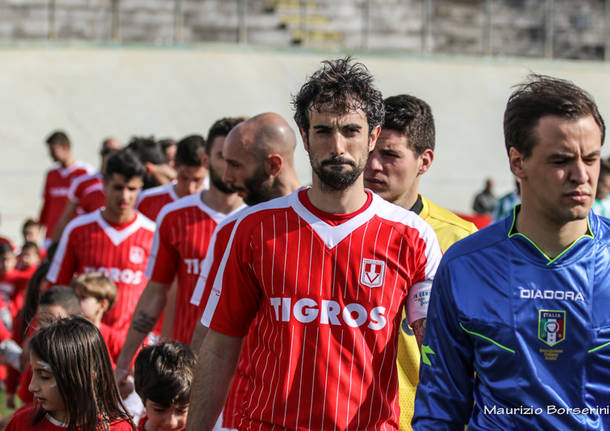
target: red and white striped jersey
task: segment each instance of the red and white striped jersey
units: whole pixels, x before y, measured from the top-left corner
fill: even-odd
[[[105,206],[105,194],[103,188],[103,178],[100,172],[92,175],[84,175],[78,178],[73,181],[68,192],[68,198],[70,201],[78,204],[77,213],[78,215],[94,211]]]
[[[191,298],[191,304],[199,308],[201,304],[206,304],[216,275],[236,221],[243,212],[238,212],[233,215],[227,217],[217,227],[210,241],[195,289]],[[222,428],[237,429],[242,413],[241,407],[247,393],[247,377],[245,372],[250,360],[250,353],[251,339],[255,339],[251,330],[243,343],[238,363],[222,413]]]
[[[168,204],[162,209],[157,218],[157,229],[155,233],[151,254],[145,275],[152,281],[170,285],[177,275],[177,293],[172,334],[171,338],[189,345],[197,321],[201,315],[201,310],[190,303],[190,299],[197,281],[210,239],[218,223],[227,216],[211,208],[202,202],[201,193],[195,193]]]
[[[53,284],[69,285],[74,275],[90,272],[103,272],[116,284],[118,295],[114,305],[103,317],[103,322],[118,330],[127,330],[139,298],[147,282],[145,271],[151,249],[155,227],[154,223],[136,211],[136,217],[129,223],[118,226],[111,225],[101,215],[100,210],[77,217],[69,223],[64,231],[51,266],[46,278]]]
[[[359,211],[346,215],[328,214],[317,209],[308,201],[306,188],[290,195],[252,207],[237,221],[215,278],[201,322],[212,329],[231,336],[244,337],[252,324],[254,340],[247,369],[248,397],[242,403],[243,414],[240,429],[271,429],[275,427],[294,429],[398,429],[399,412],[396,369],[397,337],[400,327],[402,306],[406,303],[410,322],[425,316],[432,279],[442,255],[433,230],[416,214],[385,201],[370,192],[368,201]]]
[[[136,206],[136,209],[152,221],[155,221],[159,213],[164,206],[169,203],[178,200],[179,198],[174,189],[176,181],[163,185],[147,189],[140,192]]]
[[[73,180],[83,175],[87,175],[93,172],[93,168],[87,163],[81,161],[77,161],[64,169],[60,164],[56,164],[47,172],[43,192],[43,206],[39,218],[40,223],[46,228],[46,238],[50,238],[67,202],[69,189]]]

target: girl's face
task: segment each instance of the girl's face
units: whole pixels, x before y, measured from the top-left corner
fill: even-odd
[[[64,423],[68,422],[67,414],[63,400],[57,386],[57,383],[49,365],[43,361],[34,353],[30,351],[30,365],[32,369],[32,378],[28,388],[34,395],[35,402],[39,403],[41,407],[57,420]]]
[[[160,405],[148,399],[145,402],[147,421],[145,427],[146,431],[177,431],[184,430],[186,426],[186,421],[188,413],[188,406],[179,406],[173,405],[168,408]]]

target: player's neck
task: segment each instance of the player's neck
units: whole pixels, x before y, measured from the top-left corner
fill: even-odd
[[[415,188],[406,192],[393,201],[391,202],[406,209],[411,210],[417,201],[418,197],[418,192],[417,188]]]
[[[313,175],[312,182],[312,187],[308,192],[308,197],[312,205],[321,210],[328,213],[339,214],[348,214],[356,211],[362,207],[366,202],[368,197],[364,190],[363,179],[362,175],[350,186],[343,190],[338,191],[331,189],[320,181],[316,175]]]
[[[106,207],[102,212],[101,214],[104,219],[111,224],[118,225],[125,224],[131,222],[135,217],[135,211],[133,208],[128,210],[114,211]]]
[[[69,167],[74,164],[76,160],[75,159],[73,156],[69,156],[64,160],[60,161],[60,166],[61,164],[62,168],[66,168]]]
[[[279,192],[278,196],[285,196],[297,190],[302,186],[298,178],[294,169],[291,169],[284,174],[285,175],[280,175],[277,180],[278,185],[277,189]]]
[[[243,201],[241,197],[235,193],[226,194],[219,190],[210,183],[209,189],[200,192],[200,198],[203,203],[213,209],[224,214],[228,214],[232,212],[243,205]]]
[[[522,205],[517,215],[516,226],[517,231],[526,236],[535,243],[536,246],[550,258],[554,258],[564,251],[580,237],[588,232],[588,223],[586,218],[562,223],[558,223],[543,214],[530,210]]]

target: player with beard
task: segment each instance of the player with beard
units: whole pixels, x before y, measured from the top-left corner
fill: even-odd
[[[201,347],[187,430],[211,430],[223,405],[245,337],[251,331],[247,338],[249,360],[246,369],[247,395],[238,410],[240,417],[239,429],[326,429],[369,428],[398,429],[398,403],[395,356],[401,309],[406,302],[411,324],[424,318],[426,309],[417,299],[427,294],[441,254],[433,230],[415,214],[385,201],[363,188],[363,172],[369,152],[374,148],[383,118],[383,99],[365,65],[346,59],[324,62],[322,68],[312,75],[294,98],[295,117],[313,168],[312,186],[247,209],[237,220],[214,280],[202,319],[208,330]]]
[[[195,325],[202,311],[189,303],[209,241],[218,223],[230,214],[243,206],[243,200],[219,180],[225,165],[222,156],[222,147],[227,133],[243,119],[224,118],[213,124],[209,132],[205,148],[206,164],[211,177],[210,188],[188,196],[166,205],[158,215],[157,225],[149,262],[146,273],[149,281],[136,307],[125,344],[117,361],[117,380],[120,381],[126,377],[135,354],[147,335],[158,321],[167,301],[169,287],[177,276],[177,288],[171,339],[186,343],[190,342]]]
[[[253,205],[278,197],[288,195],[301,187],[294,166],[294,152],[296,145],[296,135],[285,119],[277,113],[263,113],[252,118],[234,128],[228,136],[223,147],[223,155],[227,164],[223,179],[243,196],[244,200]],[[212,284],[205,281],[212,280],[217,271],[235,223],[241,212],[226,219],[218,226],[208,248],[199,279],[191,300],[194,305],[206,304]],[[248,363],[251,343],[246,341],[243,346],[239,362],[223,412],[222,417],[215,429],[235,429],[239,422],[239,408],[244,398],[244,391],[247,387],[244,370]],[[200,345],[208,329],[198,322],[191,345],[194,352],[199,352]]]

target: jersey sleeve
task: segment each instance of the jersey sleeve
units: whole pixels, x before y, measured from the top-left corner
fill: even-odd
[[[261,291],[251,267],[251,258],[250,235],[247,229],[242,222],[234,228],[226,250],[219,264],[218,271],[212,282],[208,298],[201,322],[205,326],[230,336],[242,337],[247,334],[250,324],[258,310],[261,296]]]
[[[471,341],[459,324],[457,308],[453,299],[449,266],[443,260],[433,284],[428,312],[427,323],[422,349],[422,361],[420,367],[420,381],[417,388],[412,426],[414,431],[464,431],[464,425],[468,423],[473,407],[473,351]]]
[[[69,285],[77,268],[78,263],[75,252],[74,233],[73,225],[68,224],[62,235],[52,262],[46,277],[49,282],[55,285]]]
[[[146,271],[146,276],[152,281],[164,284],[171,284],[174,279],[177,272],[180,259],[179,253],[172,245],[170,241],[171,229],[171,221],[162,213],[159,217],[153,240],[153,243]]]
[[[413,275],[405,306],[407,317],[409,324],[426,317],[433,280],[440,262],[442,255],[436,235],[430,226],[426,224],[420,230],[420,235],[416,242],[414,249],[413,266],[412,271]]]

